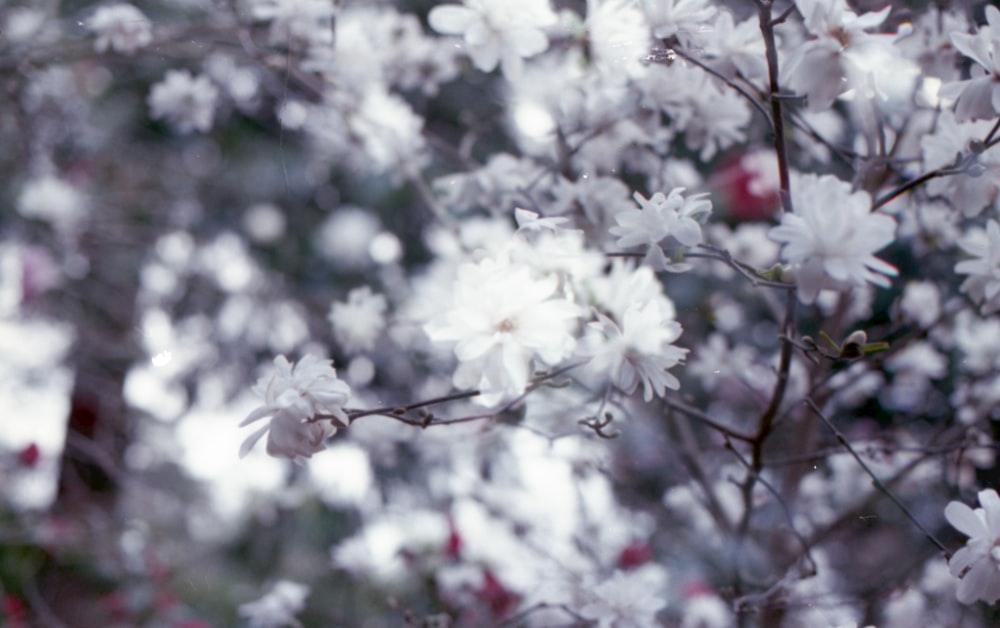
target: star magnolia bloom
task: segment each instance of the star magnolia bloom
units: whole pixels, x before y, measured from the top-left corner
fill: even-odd
[[[708,194],[699,194],[683,198],[684,188],[675,188],[667,195],[657,191],[649,200],[636,191],[634,198],[641,208],[622,211],[615,216],[617,225],[610,228],[610,233],[618,237],[616,244],[620,248],[648,245],[646,260],[655,270],[682,270],[687,269],[674,267],[668,262],[659,243],[671,236],[683,246],[690,247],[699,244],[703,239],[701,225],[707,218],[712,209],[712,203],[705,198]]]
[[[988,221],[985,233],[981,230],[970,231],[958,244],[963,250],[978,258],[959,262],[955,267],[955,272],[969,275],[968,279],[961,285],[961,290],[969,295],[982,307],[984,314],[990,314],[1000,309],[1000,224],[995,220]]]
[[[343,408],[350,396],[350,387],[338,378],[330,362],[310,355],[304,356],[294,367],[283,355],[274,358],[275,373],[260,379],[252,390],[264,398],[265,405],[254,410],[240,423],[241,427],[271,416],[270,423],[249,436],[240,448],[240,456],[244,457],[264,434],[268,433],[267,454],[277,457],[287,457],[298,461],[324,449],[326,439],[335,433],[336,429],[329,420],[311,421],[318,415],[331,415],[344,426],[349,425],[349,419]]]
[[[549,5],[549,0],[466,0],[465,6],[444,5],[433,8],[428,17],[429,25],[440,33],[463,36],[467,51],[476,67],[483,72],[492,71],[499,63],[506,77],[512,79],[519,77],[523,70],[523,59],[539,54],[548,48],[548,38],[542,29],[555,24],[558,18]]]
[[[771,229],[768,234],[771,239],[784,244],[781,254],[784,261],[797,266],[796,273],[800,301],[812,304],[821,289],[836,289],[847,285],[862,286],[867,281],[882,287],[890,286],[889,278],[898,274],[895,267],[873,255],[893,241],[896,223],[891,216],[871,211],[872,199],[863,191],[853,192],[849,184],[831,175],[802,175],[793,180],[792,195],[794,213],[784,214],[780,225]]]
[[[1000,11],[994,6],[986,6],[987,27],[980,29],[974,34],[956,32],[951,35],[952,44],[964,55],[975,61],[979,65],[972,70],[972,78],[947,84],[941,87],[939,95],[949,98],[957,98],[955,110],[956,120],[960,122],[994,118],[1000,110]]]
[[[966,604],[981,600],[991,604],[1000,599],[1000,497],[994,489],[979,491],[978,498],[981,508],[973,509],[961,502],[953,501],[945,508],[945,517],[951,525],[970,538],[964,547],[955,552],[949,561],[949,567],[953,576],[960,579],[956,594],[959,601]]]

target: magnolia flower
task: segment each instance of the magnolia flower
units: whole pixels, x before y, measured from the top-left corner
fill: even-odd
[[[657,270],[683,270],[669,264],[659,243],[671,236],[683,246],[695,246],[702,241],[701,223],[705,221],[712,208],[711,202],[706,199],[707,194],[699,194],[683,198],[684,188],[675,188],[667,195],[657,191],[649,200],[636,191],[634,198],[641,209],[634,208],[621,212],[614,217],[618,225],[611,227],[610,233],[618,237],[617,246],[623,248],[644,245],[648,246],[646,261]]]
[[[337,2],[330,0],[254,0],[251,13],[255,19],[270,22],[269,41],[271,45],[277,45],[297,43],[328,43],[333,41],[332,21],[337,11]]]
[[[455,342],[454,353],[460,363],[454,377],[455,386],[465,389],[477,388],[483,393],[477,400],[487,405],[495,403],[505,396],[520,394],[527,387],[533,363],[537,360],[552,366],[568,356],[575,344],[572,332],[580,312],[578,307],[558,294],[559,282],[554,274],[537,279],[527,265],[489,258],[477,264],[465,264],[459,267],[453,295],[453,307],[425,328],[431,339],[440,342]]]
[[[206,76],[193,77],[187,70],[169,70],[164,80],[154,85],[147,99],[153,119],[164,119],[182,133],[187,133],[195,130],[206,132],[211,129],[213,116],[218,98],[218,90]]]
[[[72,231],[86,215],[86,200],[83,194],[71,184],[53,175],[46,175],[27,181],[17,200],[17,211],[24,217],[46,221],[60,232]]]
[[[642,0],[641,4],[651,28],[654,36],[661,39],[666,39],[676,35],[686,38],[691,34],[711,30],[708,23],[716,14],[716,8],[706,0]]]
[[[966,234],[959,242],[959,246],[966,252],[978,258],[959,262],[955,266],[955,272],[970,275],[961,286],[961,291],[969,294],[972,299],[982,307],[984,315],[1000,310],[1000,225],[996,220],[990,219],[985,230],[975,229]]]
[[[257,600],[243,604],[239,608],[239,614],[247,619],[251,628],[282,628],[289,625],[296,626],[302,625],[295,619],[295,615],[303,610],[305,604],[305,600],[309,593],[309,587],[292,581],[282,580],[275,583],[269,592]]]
[[[801,302],[813,303],[822,288],[836,289],[846,285],[862,286],[867,281],[882,287],[890,286],[888,278],[898,275],[895,267],[876,257],[873,253],[893,242],[896,223],[891,216],[871,211],[872,199],[863,191],[854,192],[849,184],[831,175],[802,175],[793,180],[792,195],[794,213],[784,214],[780,225],[771,229],[768,234],[771,239],[784,244],[780,255],[787,262],[798,266],[795,270]]]
[[[384,296],[372,293],[369,287],[366,286],[352,290],[348,295],[347,302],[334,302],[328,316],[335,337],[346,353],[354,353],[371,350],[386,327],[385,319],[386,301]]]
[[[960,122],[994,118],[1000,110],[1000,10],[991,5],[986,7],[987,27],[979,29],[975,34],[956,32],[951,35],[952,44],[964,55],[977,63],[972,70],[972,78],[945,84],[939,91],[940,96],[957,99],[955,106],[955,117]]]
[[[677,390],[680,386],[678,378],[666,371],[681,362],[689,350],[672,345],[682,333],[681,324],[664,315],[656,301],[631,305],[624,313],[621,327],[608,317],[598,313],[596,322],[589,323],[592,333],[584,338],[582,352],[592,357],[590,367],[599,372],[607,374],[614,385],[626,393],[631,394],[642,384],[644,401],[651,401],[654,395],[663,397],[668,389]]]
[[[267,453],[275,457],[285,457],[300,460],[324,449],[326,439],[337,431],[329,419],[334,418],[343,426],[349,425],[349,419],[343,408],[350,396],[350,387],[338,378],[330,362],[311,355],[304,357],[294,366],[281,354],[274,359],[275,372],[259,380],[252,390],[265,399],[265,405],[254,410],[240,423],[241,427],[271,416],[269,424],[250,435],[241,446],[240,457],[244,457],[264,434],[268,433]],[[320,420],[312,420],[319,415],[323,415]]]
[[[428,21],[432,28],[444,34],[463,35],[467,51],[476,67],[483,72],[492,71],[499,63],[505,76],[510,79],[518,78],[523,70],[523,60],[545,51],[548,47],[548,38],[542,29],[555,24],[558,18],[550,7],[549,0],[465,0],[465,6],[445,5],[435,7],[429,12]]]
[[[98,8],[87,23],[87,27],[97,35],[95,43],[95,50],[102,53],[111,50],[124,54],[131,54],[148,45],[152,40],[152,25],[149,19],[137,8],[129,4],[119,4]]]
[[[642,628],[656,625],[655,614],[666,605],[666,601],[656,592],[662,589],[662,577],[654,579],[642,570],[628,572],[617,571],[608,579],[601,583],[591,593],[592,600],[581,607],[579,612],[582,617],[596,621],[599,628]]]
[[[945,508],[945,517],[951,525],[970,538],[964,547],[955,552],[949,561],[949,567],[952,575],[960,580],[956,593],[959,601],[966,604],[981,600],[991,604],[1000,599],[1000,497],[995,490],[989,489],[978,492],[978,499],[981,507],[974,510],[964,503],[953,501]]]

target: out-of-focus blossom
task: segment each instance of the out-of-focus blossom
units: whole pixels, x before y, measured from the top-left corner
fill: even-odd
[[[591,593],[591,599],[580,608],[579,612],[584,618],[596,621],[599,628],[642,628],[656,625],[656,613],[666,606],[666,601],[657,592],[663,589],[647,575],[643,569],[636,571],[617,571],[609,578],[595,587]]]
[[[975,34],[956,32],[951,35],[952,44],[963,54],[977,63],[972,69],[972,78],[943,85],[939,93],[944,97],[957,99],[955,106],[955,117],[960,122],[994,118],[1000,110],[1000,28],[1000,10],[990,4],[986,9],[987,26],[978,30]]]
[[[338,377],[330,362],[311,355],[305,356],[294,366],[281,354],[274,359],[275,372],[258,380],[253,389],[255,393],[264,398],[265,404],[249,414],[240,425],[245,426],[264,418],[271,418],[270,423],[249,436],[241,446],[240,455],[244,457],[264,434],[268,433],[267,451],[271,456],[296,459],[307,458],[325,448],[325,440],[336,431],[332,418],[344,426],[349,425],[349,419],[343,408],[350,396],[350,387]],[[321,419],[313,421],[318,415],[323,415]]]
[[[239,615],[246,618],[251,628],[283,628],[289,626],[302,626],[295,616],[304,609],[306,598],[309,594],[309,586],[287,580],[280,580],[273,585],[269,592],[255,601],[242,604],[239,608]]]
[[[973,229],[960,240],[959,245],[967,253],[976,258],[958,262],[955,266],[955,272],[970,276],[962,283],[961,290],[969,295],[982,309],[983,313],[988,315],[1000,310],[1000,225],[996,220],[990,219],[987,224],[985,231],[981,229]]]
[[[693,35],[706,32],[711,30],[709,23],[716,13],[717,9],[706,0],[642,0],[641,4],[651,28],[654,36],[661,39],[665,39],[676,36],[686,41]]]
[[[334,302],[328,316],[335,337],[343,349],[350,354],[369,350],[373,347],[385,328],[386,298],[379,294],[373,294],[368,285],[352,290],[348,295],[347,302]]]
[[[866,281],[882,287],[890,286],[889,278],[897,275],[896,268],[873,254],[893,242],[896,223],[891,216],[871,211],[871,197],[863,191],[854,192],[849,184],[832,176],[801,175],[793,181],[792,196],[794,212],[784,214],[780,225],[771,229],[768,236],[783,244],[781,255],[786,262],[794,265],[800,300],[804,303],[813,303],[820,290],[836,288],[849,285],[862,286]]]
[[[218,90],[206,76],[193,77],[187,70],[169,70],[164,80],[154,85],[147,99],[153,119],[164,119],[181,133],[196,131],[206,132],[211,129],[214,114],[219,94]]]
[[[316,44],[329,43],[333,41],[332,21],[338,10],[338,2],[334,0],[254,0],[252,7],[252,15],[256,20],[270,22],[269,35],[269,43],[273,45]]]
[[[994,489],[979,491],[978,498],[981,507],[974,509],[963,503],[955,501],[949,503],[945,509],[945,516],[949,523],[969,538],[965,546],[954,553],[949,561],[949,567],[952,575],[960,580],[956,593],[959,601],[968,604],[981,600],[993,605],[1000,598],[1000,497]]]
[[[45,175],[28,181],[22,190],[17,201],[17,209],[22,216],[45,221],[52,225],[57,231],[64,232],[72,231],[84,217],[86,209],[85,197],[75,186],[53,175]]]
[[[152,23],[141,11],[132,5],[123,3],[98,8],[87,23],[87,27],[96,34],[95,47],[96,52],[105,52],[109,50],[128,55],[132,54],[152,42]]]
[[[466,49],[476,67],[481,71],[488,72],[500,65],[505,76],[510,79],[519,78],[523,70],[523,60],[545,51],[548,47],[548,38],[543,29],[555,24],[557,20],[548,0],[466,0],[465,5],[441,5],[432,9],[428,17],[431,27],[441,33],[463,36]]]

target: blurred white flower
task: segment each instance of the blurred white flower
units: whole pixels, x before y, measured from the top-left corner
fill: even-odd
[[[370,350],[384,330],[386,324],[385,320],[386,300],[383,295],[372,293],[370,287],[364,286],[350,291],[346,302],[333,302],[328,317],[335,337],[345,352],[351,354]]]
[[[349,419],[343,408],[350,396],[350,387],[338,377],[330,362],[311,355],[304,357],[294,366],[281,354],[274,359],[275,371],[257,382],[252,391],[264,398],[265,405],[254,410],[239,425],[245,426],[264,418],[271,417],[269,424],[250,435],[241,446],[240,457],[244,457],[264,434],[268,433],[267,453],[275,457],[284,457],[300,460],[324,449],[326,439],[337,431],[328,417],[332,415],[343,427],[349,424]],[[318,415],[325,415],[322,420],[312,421]]]
[[[957,591],[957,600],[968,605],[981,600],[993,605],[1000,597],[1000,497],[995,490],[989,489],[978,492],[979,508],[973,509],[963,503],[955,501],[948,504],[944,512],[949,523],[969,538],[965,546],[954,553],[949,561],[949,566],[952,576],[960,579]]]
[[[793,213],[784,214],[780,225],[769,230],[769,238],[784,244],[781,254],[785,261],[794,265],[800,300],[804,303],[813,303],[821,289],[836,289],[847,285],[862,286],[867,281],[882,287],[890,286],[889,278],[898,275],[895,267],[873,255],[893,241],[896,222],[891,216],[871,211],[872,201],[865,191],[853,191],[849,184],[831,175],[810,175],[796,176],[792,188]]]
[[[983,313],[988,315],[1000,310],[1000,224],[995,220],[989,219],[985,231],[977,228],[969,231],[959,242],[959,246],[967,253],[977,258],[958,262],[955,266],[955,272],[970,276],[962,283],[961,290],[969,295],[982,309]]]
[[[206,132],[211,129],[213,116],[218,98],[218,90],[206,76],[193,77],[187,70],[169,70],[164,80],[154,85],[147,99],[153,119],[164,119],[183,134],[196,130]]]
[[[962,54],[979,64],[972,67],[972,78],[945,84],[938,90],[941,97],[957,99],[955,106],[955,117],[959,122],[994,118],[1000,110],[1000,26],[1000,10],[991,5],[986,7],[987,26],[978,30],[975,34],[957,32],[951,33],[951,41]]]
[[[683,188],[675,188],[667,195],[657,191],[649,200],[636,191],[634,198],[641,207],[620,212],[615,217],[617,225],[610,228],[610,233],[618,237],[616,245],[622,248],[644,245],[648,246],[646,261],[656,270],[681,270],[668,262],[659,243],[671,236],[682,245],[689,247],[699,244],[703,238],[701,226],[711,211],[713,205],[705,198],[708,194],[699,194],[683,198]]]
[[[709,21],[715,16],[717,9],[706,0],[642,0],[641,4],[651,28],[654,36],[661,39],[666,39],[676,35],[683,39],[689,38],[692,34],[710,31]]]
[[[454,353],[461,363],[454,376],[455,385],[464,389],[478,388],[482,393],[477,400],[490,406],[506,396],[520,394],[527,386],[535,358],[549,365],[554,365],[569,355],[575,344],[572,331],[581,312],[578,307],[558,294],[559,280],[553,275],[536,279],[529,266],[488,258],[477,264],[468,263],[460,266],[454,287],[452,308],[424,328],[435,342],[455,342]]]
[[[148,45],[152,40],[152,25],[149,19],[138,9],[130,4],[123,3],[98,8],[87,22],[87,27],[96,34],[95,50],[102,53],[111,50],[128,55]]]
[[[941,315],[941,293],[937,286],[929,281],[910,281],[905,287],[899,302],[900,311],[906,321],[912,321],[924,329],[929,329]]]
[[[301,626],[294,616],[305,607],[305,600],[309,593],[309,587],[289,580],[280,580],[274,584],[270,591],[257,600],[240,605],[239,615],[246,618],[251,628],[283,628],[287,626]]]
[[[608,376],[613,384],[626,393],[631,394],[642,384],[644,400],[649,402],[654,395],[663,397],[668,389],[677,390],[681,386],[676,377],[666,371],[681,362],[689,350],[673,346],[682,331],[680,324],[660,310],[656,302],[632,304],[624,313],[621,327],[608,317],[598,313],[596,322],[590,323],[591,333],[584,337],[581,353],[591,357],[590,368]]]
[[[257,21],[270,21],[269,36],[269,43],[273,45],[309,43],[329,43],[333,41],[332,20],[337,11],[337,2],[333,0],[254,0],[252,14]]]
[[[17,200],[17,211],[26,218],[42,220],[49,223],[55,229],[62,232],[71,231],[83,218],[86,208],[85,198],[73,185],[53,175],[46,175],[27,181]]]
[[[523,60],[545,51],[548,47],[548,39],[543,29],[556,23],[558,17],[552,10],[548,0],[465,0],[465,6],[445,5],[434,7],[430,12],[428,18],[431,27],[443,34],[460,35],[464,38],[466,49],[476,67],[483,72],[492,71],[499,63],[507,79],[517,79],[523,73]]]
[[[662,589],[662,583],[656,582],[642,569],[632,571],[616,571],[611,577],[600,584],[591,592],[591,600],[580,608],[579,612],[582,617],[596,621],[599,628],[646,628],[657,624],[655,616],[658,611],[666,606],[666,601],[656,592]]]

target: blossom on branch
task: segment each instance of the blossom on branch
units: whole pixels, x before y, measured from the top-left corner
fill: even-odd
[[[449,4],[435,7],[429,13],[428,20],[432,28],[443,34],[460,35],[464,38],[465,47],[475,66],[483,72],[491,72],[499,63],[505,76],[510,79],[518,78],[523,71],[523,60],[545,51],[548,47],[548,39],[543,29],[556,23],[557,17],[549,5],[549,0],[465,0],[465,6]]]
[[[305,600],[309,593],[309,587],[289,580],[280,580],[274,584],[269,592],[257,600],[243,604],[239,608],[239,614],[247,619],[251,628],[282,628],[286,626],[301,626],[294,616],[303,610],[305,604]]]
[[[955,272],[970,275],[961,286],[962,292],[967,293],[981,307],[984,314],[988,315],[1000,310],[1000,225],[996,220],[990,219],[985,230],[976,228],[970,231],[959,241],[959,245],[963,250],[977,258],[958,262],[955,266]]]
[[[206,132],[211,129],[213,117],[219,94],[218,90],[205,75],[194,77],[186,70],[170,70],[163,81],[154,85],[147,99],[153,119],[164,119],[181,133],[196,131]]]
[[[951,525],[970,538],[964,547],[953,554],[948,563],[952,575],[960,580],[956,593],[959,601],[968,604],[981,600],[991,604],[1000,599],[1000,497],[994,489],[989,489],[978,492],[979,508],[973,509],[964,503],[953,501],[945,508],[945,517]]]
[[[702,242],[701,224],[705,222],[712,209],[712,203],[705,198],[708,194],[699,194],[683,198],[684,188],[675,188],[667,195],[657,191],[649,200],[636,191],[634,198],[641,207],[620,212],[615,218],[618,225],[610,228],[610,233],[618,237],[617,246],[623,248],[644,245],[648,246],[646,260],[655,270],[686,270],[685,266],[669,264],[659,243],[671,237],[685,247],[692,247]]]
[[[985,11],[988,25],[973,34],[957,32],[951,34],[951,41],[962,54],[976,62],[977,66],[973,66],[971,79],[947,83],[940,88],[940,95],[949,98],[956,98],[955,109],[955,119],[960,122],[994,118],[1000,110],[1000,11],[994,6],[987,6]]]
[[[783,244],[781,255],[786,262],[794,265],[799,297],[803,303],[813,303],[821,290],[864,285],[866,281],[882,287],[890,286],[889,278],[899,274],[895,267],[873,254],[893,242],[896,223],[891,216],[871,211],[872,199],[865,191],[853,191],[849,184],[831,175],[800,175],[793,180],[792,197],[794,212],[783,214],[781,224],[769,230],[769,238]]]
[[[87,28],[96,34],[95,49],[99,54],[109,50],[128,55],[152,43],[152,25],[149,19],[138,9],[130,4],[123,3],[98,8],[87,22]]]
[[[271,417],[269,424],[250,435],[241,446],[240,457],[244,457],[264,434],[268,432],[267,453],[275,457],[284,457],[300,460],[325,449],[325,440],[336,432],[331,419],[335,419],[343,426],[349,425],[349,419],[343,408],[350,396],[350,386],[338,378],[330,362],[311,355],[305,356],[294,366],[282,354],[274,359],[275,370],[271,375],[261,378],[253,388],[254,392],[264,398],[266,404],[252,411],[239,425],[245,426],[264,418]]]

